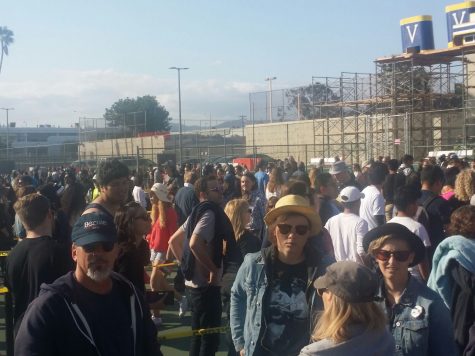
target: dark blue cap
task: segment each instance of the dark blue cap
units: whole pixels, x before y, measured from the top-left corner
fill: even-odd
[[[107,215],[99,213],[90,213],[81,216],[73,226],[71,238],[73,243],[79,246],[82,246],[98,242],[108,242],[117,243],[117,232],[115,224],[111,217]]]

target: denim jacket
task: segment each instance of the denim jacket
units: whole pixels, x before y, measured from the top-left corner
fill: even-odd
[[[266,265],[271,263],[271,256],[275,247],[271,246],[259,252],[247,254],[239,270],[231,290],[230,324],[233,342],[237,351],[244,349],[246,356],[256,355],[255,350],[257,344],[260,340],[264,326],[264,310],[267,305],[263,305],[264,297],[268,287],[271,283],[270,279],[271,275],[267,270]],[[306,260],[308,268],[307,299],[310,309],[310,318],[311,322],[314,320],[313,315],[316,310],[323,310],[323,305],[321,299],[315,292],[312,284],[315,279],[325,273],[327,266],[335,261],[329,256],[323,256],[312,248],[307,248],[307,253]]]
[[[396,347],[395,352],[395,356],[438,356],[458,355],[454,338],[454,334],[450,315],[449,311],[438,294],[412,277],[409,277],[408,284],[398,303],[390,307],[386,305],[386,310],[389,321],[389,326],[395,340]],[[381,288],[381,296],[384,298],[385,291]]]

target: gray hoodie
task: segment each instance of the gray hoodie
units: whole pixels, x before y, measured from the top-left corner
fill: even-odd
[[[315,342],[303,348],[300,353],[300,356],[379,356],[389,356],[394,354],[395,350],[395,344],[391,333],[385,327],[385,331],[367,331],[362,325],[350,327],[350,332],[352,336],[349,340],[337,344],[331,340],[326,339]]]

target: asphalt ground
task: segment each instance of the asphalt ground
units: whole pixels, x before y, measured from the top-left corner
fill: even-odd
[[[174,333],[178,333],[191,330],[191,313],[189,310],[183,318],[179,318],[178,313],[178,309],[179,307],[176,301],[174,306],[169,306],[164,310],[161,311],[161,316],[163,323],[159,329],[158,335],[169,335]],[[183,338],[164,340],[161,341],[161,351],[166,356],[184,356],[189,354],[189,349],[191,338],[189,337],[183,337]],[[218,356],[223,356],[227,355],[227,347],[225,339],[225,334],[221,333],[220,342],[219,352],[215,354]],[[173,286],[173,278],[176,273],[171,273],[167,278],[168,282]],[[223,314],[222,322],[224,327],[225,318]]]

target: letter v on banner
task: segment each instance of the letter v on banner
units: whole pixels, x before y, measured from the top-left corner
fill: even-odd
[[[415,24],[414,27],[413,31],[411,33],[411,26],[406,26],[406,30],[407,30],[411,43],[414,43],[414,40],[417,32],[418,26],[420,24]]]
[[[456,12],[452,13],[452,16],[454,20],[455,24],[456,25],[460,25],[458,24],[464,23],[464,20],[466,12],[465,10],[461,12],[460,13],[460,20],[457,16],[457,14]]]

